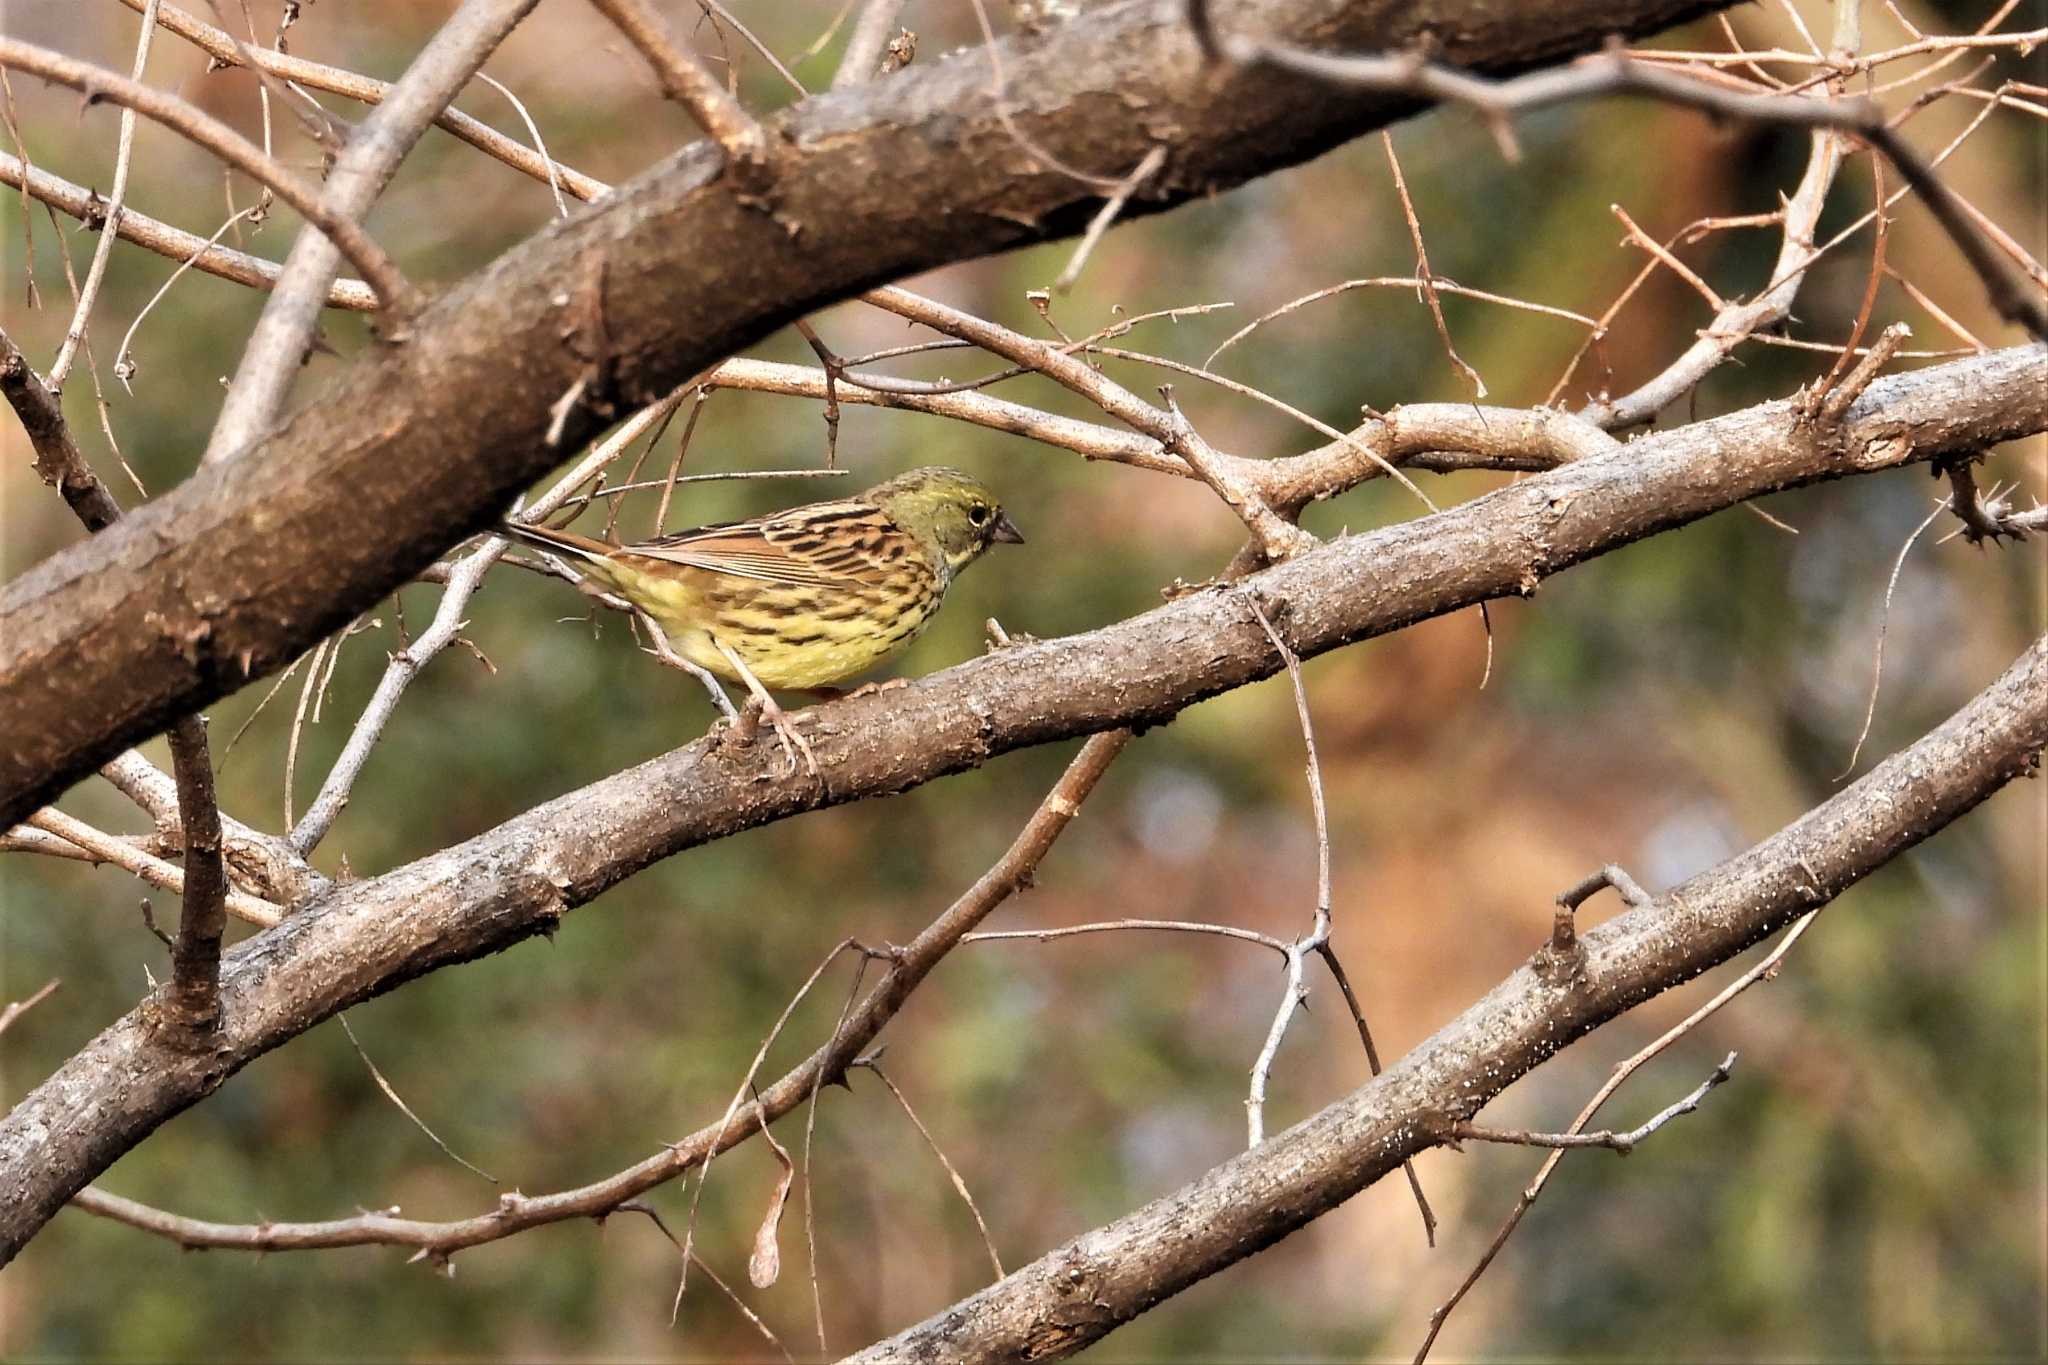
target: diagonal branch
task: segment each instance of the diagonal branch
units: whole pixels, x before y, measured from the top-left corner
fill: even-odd
[[[653,69],[665,95],[683,105],[706,134],[719,144],[738,168],[758,168],[766,161],[767,141],[760,126],[702,65],[675,46],[660,16],[643,0],[590,0],[593,4],[643,56]]]
[[[0,330],[0,394],[8,400],[30,441],[36,472],[45,484],[56,489],[89,533],[98,531],[120,518],[120,508],[84,458],[71,433],[56,395],[38,377],[22,352],[5,332]]]
[[[994,1361],[1067,1357],[1167,1298],[1286,1236],[1397,1169],[1402,1159],[1443,1141],[1447,1130],[1570,1042],[1654,995],[1682,983],[1822,905],[1971,809],[2012,779],[2035,770],[2048,737],[2048,637],[2042,638],[1998,679],[1940,727],[1771,838],[1583,936],[1584,971],[1563,984],[1531,962],[1373,1081],[1319,1114],[1122,1218],[1083,1235],[930,1319],[851,1358],[856,1361]]]

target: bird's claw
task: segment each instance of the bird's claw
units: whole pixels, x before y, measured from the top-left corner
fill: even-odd
[[[764,703],[760,698],[749,698],[742,711],[740,724],[734,730],[735,737],[743,743],[750,743],[758,732],[760,720],[765,719],[773,730],[787,762],[785,776],[793,776],[801,769],[813,778],[819,774],[819,766],[808,740],[798,732],[787,713],[771,701]]]

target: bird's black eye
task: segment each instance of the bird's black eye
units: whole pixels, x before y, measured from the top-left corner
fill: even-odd
[[[983,505],[977,504],[970,507],[968,514],[970,522],[976,526],[983,525],[989,518],[989,509]]]

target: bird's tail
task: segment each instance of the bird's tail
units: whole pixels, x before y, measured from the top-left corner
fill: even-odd
[[[603,562],[609,560],[612,547],[601,541],[572,532],[533,525],[505,522],[496,529],[501,535],[555,552],[563,553],[592,562]]]

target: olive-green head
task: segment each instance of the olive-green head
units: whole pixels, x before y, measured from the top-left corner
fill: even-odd
[[[1023,543],[1023,536],[1005,514],[993,493],[983,484],[956,469],[934,466],[911,470],[869,490],[864,497],[882,509],[895,524],[916,538],[948,580],[994,543]]]

